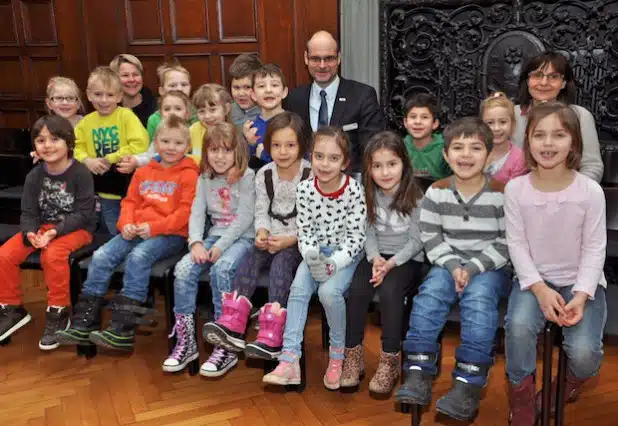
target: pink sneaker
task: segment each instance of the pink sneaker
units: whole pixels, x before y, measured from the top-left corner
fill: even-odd
[[[297,385],[301,384],[300,364],[297,358],[294,362],[280,361],[277,367],[271,373],[267,374],[262,378],[264,383],[279,385]]]
[[[326,388],[330,390],[336,390],[340,388],[340,382],[342,374],[343,359],[337,359],[329,358],[329,362],[323,381]]]

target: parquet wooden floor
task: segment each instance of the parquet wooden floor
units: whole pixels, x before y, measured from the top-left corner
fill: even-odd
[[[73,349],[62,348],[51,353],[42,353],[36,345],[44,324],[43,305],[27,305],[34,318],[33,322],[14,336],[12,344],[0,348],[0,425],[99,425],[103,426],[122,425],[185,425],[239,426],[244,425],[355,425],[406,425],[410,423],[410,416],[396,411],[393,399],[382,401],[372,399],[367,393],[368,379],[364,380],[360,393],[348,394],[327,391],[321,383],[327,357],[320,344],[320,324],[316,314],[312,314],[307,330],[308,386],[304,393],[284,393],[262,386],[260,366],[248,367],[241,361],[236,369],[221,380],[209,380],[199,376],[191,377],[187,374],[169,375],[161,371],[160,364],[167,354],[163,314],[159,314],[160,324],[151,336],[138,336],[138,343],[134,355],[116,355],[102,352],[93,360],[78,358]],[[588,426],[618,425],[618,346],[608,346],[600,377],[588,383],[580,401],[566,408],[566,425]],[[507,425],[507,398],[503,356],[499,356],[486,392],[479,415],[473,425]],[[457,335],[451,332],[446,335],[442,375],[434,385],[434,401],[448,390]],[[369,325],[365,342],[367,374],[370,378],[376,368],[379,349],[379,328]],[[459,424],[436,415],[433,404],[423,417],[423,425],[452,425]],[[207,349],[202,346],[202,361],[207,356]]]

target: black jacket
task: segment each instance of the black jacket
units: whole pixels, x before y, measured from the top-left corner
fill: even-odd
[[[350,172],[362,172],[362,159],[364,146],[369,138],[377,132],[384,129],[385,123],[383,112],[379,104],[376,92],[373,87],[353,80],[344,79],[340,77],[340,81],[330,122],[330,126],[342,127],[346,131],[351,143]],[[284,104],[284,109],[298,114],[310,129],[309,103],[311,84],[307,84],[293,89],[286,98]]]

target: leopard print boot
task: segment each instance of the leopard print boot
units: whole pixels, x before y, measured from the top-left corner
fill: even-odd
[[[352,348],[345,348],[345,358],[340,385],[341,388],[357,388],[364,376],[364,354],[362,345],[358,345]]]
[[[378,368],[369,385],[369,392],[382,395],[391,393],[400,376],[399,352],[394,354],[381,351]]]

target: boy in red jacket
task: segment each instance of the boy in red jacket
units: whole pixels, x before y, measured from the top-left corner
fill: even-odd
[[[160,124],[155,135],[154,144],[158,155],[146,166],[137,170],[132,178],[126,197],[122,200],[120,217],[117,225],[120,233],[95,252],[88,270],[88,276],[73,315],[70,328],[57,333],[61,344],[83,344],[92,343],[107,348],[125,351],[132,351],[135,338],[135,330],[139,315],[145,312],[142,305],[147,299],[151,268],[156,261],[179,252],[183,249],[188,233],[188,223],[199,171],[195,162],[186,155],[190,145],[189,129],[182,119],[172,115]],[[109,280],[117,266],[125,262],[122,290],[112,299],[112,316],[109,328],[99,332],[101,305],[109,285]]]

